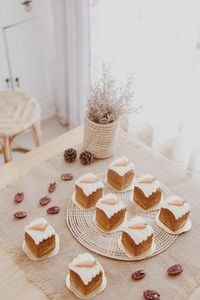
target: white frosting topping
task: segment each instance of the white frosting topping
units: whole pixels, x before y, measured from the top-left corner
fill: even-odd
[[[111,193],[107,193],[97,202],[96,207],[100,209],[105,213],[108,218],[111,218],[112,216],[120,211],[125,208],[124,203],[120,200],[119,200],[117,196]],[[107,201],[112,200],[115,202],[112,206],[112,204],[107,204],[103,202],[109,200]]]
[[[25,231],[34,241],[36,245],[39,245],[42,241],[47,239],[55,235],[55,231],[53,227],[42,217],[37,219],[36,219],[31,222],[30,224],[25,227]],[[44,231],[40,230],[36,230],[30,228],[39,226],[40,228],[40,224],[42,227],[43,225],[45,229]]]
[[[114,160],[109,167],[109,169],[114,171],[115,172],[120,176],[124,176],[127,172],[132,171],[134,171],[134,164],[131,162],[129,162],[128,158],[124,156],[122,157],[120,157]],[[116,166],[116,164],[121,163],[123,162],[127,162],[127,164],[123,166],[124,165],[120,166]]]
[[[176,195],[172,195],[172,196],[167,197],[164,202],[163,201],[162,207],[167,209],[172,212],[173,216],[174,214],[175,219],[179,219],[180,218],[184,215],[190,211],[190,205],[180,197]],[[184,201],[183,205],[180,206],[176,205],[171,205],[168,203],[175,201],[173,200],[177,201],[176,200]]]
[[[75,183],[75,184],[81,188],[86,196],[88,196],[95,192],[99,189],[103,188],[104,186],[103,182],[95,175],[91,173],[87,173],[80,177]],[[94,182],[92,183],[81,183],[81,181],[88,180],[90,179],[94,179]]]
[[[84,284],[84,285],[88,285],[91,280],[98,275],[102,270],[103,273],[103,269],[101,265],[92,255],[88,253],[83,253],[85,254],[80,254],[75,258],[73,260],[69,265],[69,269],[73,271],[80,276]],[[84,267],[84,263],[89,264],[87,263],[91,263],[92,265],[92,267]],[[80,265],[83,264],[83,267],[80,266],[80,267],[76,265]]]
[[[144,241],[146,241],[148,237],[150,237],[154,232],[153,228],[149,225],[147,224],[144,229],[132,229],[128,227],[135,225],[146,224],[145,220],[142,217],[138,216],[137,216],[128,221],[128,222],[126,226],[123,230],[125,232],[129,234],[130,236],[134,241],[136,245],[138,245]]]
[[[146,197],[148,198],[149,197],[161,187],[161,185],[159,181],[155,179],[154,178],[153,176],[148,174],[144,174],[139,178],[135,184],[135,186],[142,190],[145,196]],[[142,183],[139,181],[147,180],[145,179],[150,179],[150,182],[152,179],[152,182],[148,183]]]

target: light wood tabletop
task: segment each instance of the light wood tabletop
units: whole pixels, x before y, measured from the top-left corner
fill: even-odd
[[[72,147],[82,141],[83,133],[83,127],[80,126],[39,147],[9,163],[0,167],[0,188],[9,184],[23,172],[25,173],[34,166],[35,161],[40,162],[47,160],[57,153],[63,151],[65,148]],[[5,300],[25,299],[34,300],[42,300],[47,298],[42,291],[26,279],[26,275],[14,262],[9,255],[4,249],[0,249],[0,259],[1,263],[0,272],[0,299]],[[134,143],[137,145],[138,149],[141,153],[141,160],[148,155],[148,160],[152,159],[167,172],[169,169],[173,169],[176,180],[173,180],[170,175],[166,179],[169,188],[181,189],[187,185],[191,186],[191,191],[199,185],[199,177],[188,172],[179,167],[176,163],[165,158],[160,154],[155,152],[149,147],[138,141],[134,140]],[[194,290],[189,299],[194,300],[200,299],[200,287]],[[129,136],[130,140],[134,137]]]

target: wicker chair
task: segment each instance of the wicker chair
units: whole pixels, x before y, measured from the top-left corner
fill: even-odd
[[[19,92],[6,92],[2,91],[0,94],[0,137],[1,143],[0,152],[3,153],[5,162],[8,162],[12,160],[11,151],[20,151],[25,152],[30,151],[30,149],[14,146],[15,142],[14,141],[17,136],[21,134],[30,130],[32,133],[34,142],[37,147],[41,144],[40,139],[40,106],[38,102],[34,99],[23,94]]]

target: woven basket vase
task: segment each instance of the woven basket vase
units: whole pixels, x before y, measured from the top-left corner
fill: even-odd
[[[108,158],[114,154],[116,150],[117,138],[118,136],[119,120],[117,120],[111,123],[107,124],[98,124],[91,121],[87,118],[85,119],[84,128],[84,138],[83,145],[84,149],[91,152],[95,158],[102,159]]]

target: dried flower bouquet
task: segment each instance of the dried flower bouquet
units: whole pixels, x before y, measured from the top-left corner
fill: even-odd
[[[127,114],[133,113],[138,111],[138,108],[133,106],[133,77],[128,77],[125,84],[121,83],[118,84],[115,79],[112,78],[111,74],[111,70],[108,65],[104,64],[103,67],[102,78],[97,82],[92,85],[89,90],[89,96],[87,106],[87,117],[95,123],[100,124],[106,124],[111,123],[119,119],[120,116]]]
[[[120,117],[126,114],[130,114],[139,110],[133,106],[133,81],[132,76],[128,78],[125,84],[118,84],[112,77],[110,67],[104,63],[103,68],[102,79],[90,86],[87,107],[84,130],[84,138],[83,145],[84,149],[92,153],[95,158],[99,158],[101,159],[109,157],[116,152],[119,122]]]

